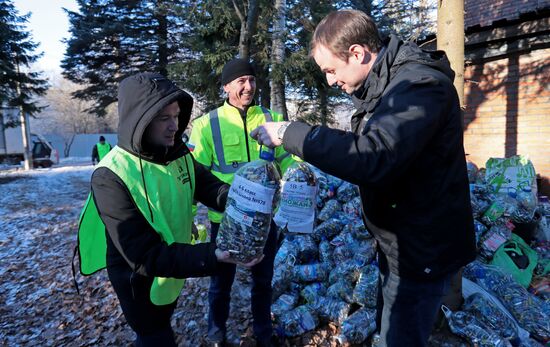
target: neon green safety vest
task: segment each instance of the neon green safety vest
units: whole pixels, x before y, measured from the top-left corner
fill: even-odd
[[[102,160],[111,149],[111,145],[110,144],[106,142],[102,144],[103,143],[99,142],[95,145],[97,146],[98,156],[100,161]]]
[[[191,157],[182,157],[166,165],[161,165],[141,160],[136,156],[115,145],[98,167],[106,167],[116,174],[124,183],[128,189],[137,207],[149,223],[168,245],[175,242],[182,243],[191,243],[192,204],[195,184],[195,174]],[[80,216],[78,239],[81,273],[85,275],[90,275],[106,267],[106,238],[105,227],[100,218],[91,192]],[[150,295],[151,302],[156,305],[165,305],[174,302],[179,295],[184,283],[183,279],[155,277],[151,288]],[[143,171],[143,180],[141,172],[140,164]],[[146,186],[147,193],[145,193],[144,182]]]
[[[226,183],[231,184],[235,173],[238,169],[246,164],[259,158],[260,145],[249,135],[252,130],[268,121],[283,121],[283,116],[260,106],[252,106],[247,109],[246,124],[244,124],[238,109],[225,102],[224,105],[197,119],[193,123],[193,128],[188,145],[197,161],[210,169],[213,174]],[[280,145],[275,151],[276,160],[279,164],[283,173],[294,160]],[[212,222],[221,223],[222,214],[210,209],[207,215]]]

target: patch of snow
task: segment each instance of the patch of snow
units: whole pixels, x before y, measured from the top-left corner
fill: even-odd
[[[60,165],[76,164],[80,164],[84,163],[91,164],[91,157],[67,157],[65,158],[61,158],[60,161]]]

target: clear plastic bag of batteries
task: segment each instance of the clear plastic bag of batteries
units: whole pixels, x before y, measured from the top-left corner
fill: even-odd
[[[312,233],[314,227],[315,217],[316,199],[318,191],[318,183],[316,177],[309,164],[301,162],[294,162],[286,171],[283,176],[281,184],[281,190],[278,208],[274,218],[274,220],[278,227],[286,231],[300,233]]]
[[[280,181],[279,171],[274,162],[269,160],[260,159],[252,162],[240,168],[235,174],[227,199],[225,212],[222,219],[216,241],[218,248],[224,251],[229,251],[233,259],[246,263],[261,255],[270,231],[273,207],[278,196]]]

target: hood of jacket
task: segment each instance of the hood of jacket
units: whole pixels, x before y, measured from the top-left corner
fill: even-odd
[[[189,94],[179,88],[167,78],[157,73],[140,73],[124,79],[120,84],[118,91],[118,112],[119,116],[118,133],[118,145],[133,154],[146,158],[158,159],[166,156],[185,147],[182,140],[182,135],[189,122],[193,104],[193,99]],[[179,104],[180,110],[178,128],[176,133],[174,147],[151,150],[151,148],[145,148],[143,136],[146,128],[162,109],[176,100]]]
[[[362,87],[353,94],[352,99],[358,111],[371,112],[377,105],[376,100],[380,98],[388,85],[399,68],[406,64],[415,63],[429,66],[445,74],[452,82],[455,75],[445,54],[443,51],[430,51],[421,49],[413,42],[400,40],[396,35],[391,35],[385,42],[385,50],[373,66],[366,79]]]

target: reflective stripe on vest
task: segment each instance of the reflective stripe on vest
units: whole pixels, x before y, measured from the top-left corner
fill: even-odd
[[[220,165],[216,165],[213,161],[212,163],[211,170],[217,171],[226,174],[230,173],[232,174],[236,172],[239,168],[249,163],[247,162],[234,162],[230,164],[226,163],[225,157],[223,149],[223,145],[218,113],[218,108],[209,113],[214,148],[219,164]],[[260,107],[264,115],[266,122],[273,122],[272,117],[270,112],[266,108]]]

